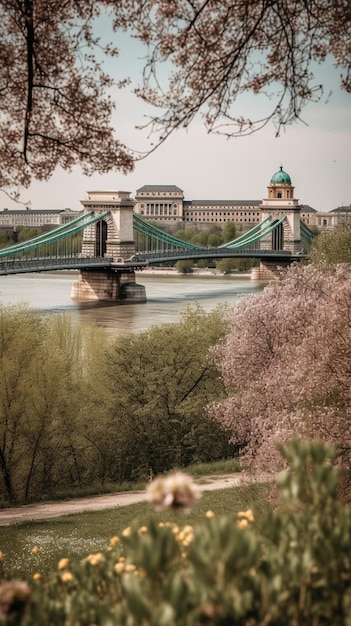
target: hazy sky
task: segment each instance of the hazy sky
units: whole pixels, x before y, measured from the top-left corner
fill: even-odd
[[[91,190],[123,190],[135,195],[137,189],[146,184],[177,185],[182,189],[186,200],[214,199],[237,200],[265,198],[270,178],[281,166],[290,174],[295,190],[295,198],[319,211],[330,211],[338,206],[351,204],[351,95],[338,90],[338,73],[330,63],[318,69],[319,79],[324,78],[326,92],[333,91],[332,96],[326,95],[320,103],[309,105],[302,114],[303,121],[287,127],[276,139],[273,124],[251,136],[228,140],[223,137],[207,135],[200,122],[194,123],[186,130],[178,131],[151,155],[136,164],[134,172],[127,175],[117,172],[104,175],[83,176],[78,166],[71,174],[58,170],[48,182],[36,182],[27,190],[23,190],[22,201],[31,201],[31,208],[62,208],[81,209],[80,200]],[[117,137],[132,149],[144,151],[149,141],[145,131],[136,130],[135,126],[145,121],[145,105],[127,90],[115,92],[118,104],[114,117]],[[142,65],[138,46],[125,35],[120,37],[121,55],[113,61],[117,79],[130,73],[137,85]],[[260,117],[260,99],[253,95],[244,103],[246,109],[238,111],[245,116],[248,107]],[[0,193],[0,208],[19,208]]]

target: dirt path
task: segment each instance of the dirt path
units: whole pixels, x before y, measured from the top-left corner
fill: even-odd
[[[94,511],[124,506],[147,500],[145,491],[134,491],[132,492],[123,492],[111,495],[105,495],[39,504],[27,505],[14,508],[10,508],[0,509],[0,526],[7,526],[24,522],[50,519],[60,517],[66,515],[88,511]],[[259,477],[253,474],[243,472],[229,475],[205,477],[200,480],[196,481],[201,491],[229,488],[235,486],[257,482],[272,481],[272,475],[260,475]]]

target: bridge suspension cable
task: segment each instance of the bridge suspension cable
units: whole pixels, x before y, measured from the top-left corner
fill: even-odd
[[[300,221],[300,229],[301,233],[308,243],[311,243],[315,235],[304,223],[305,222]]]
[[[89,217],[94,213],[90,212],[78,217],[71,221],[52,230],[48,233],[44,233],[33,238],[23,243],[33,242],[40,242],[46,240],[48,236],[52,236],[59,233],[64,232],[73,227],[71,226],[81,222],[86,219],[87,215]],[[0,251],[0,256],[7,256],[6,253],[11,254],[15,252],[24,245],[21,243],[17,243],[4,249]]]
[[[25,253],[34,250],[44,248],[49,245],[55,243],[64,238],[68,238],[85,229],[88,225],[93,224],[107,216],[111,211],[107,211],[95,217],[91,217],[92,211],[71,222],[50,232],[27,241],[2,250],[0,250],[0,257],[7,257]],[[87,214],[91,219],[86,220]],[[75,224],[73,228],[71,223]],[[86,221],[82,221],[84,217]]]
[[[253,236],[249,237],[244,241],[236,243],[234,239],[233,245],[230,246],[230,249],[235,249],[245,247],[259,241],[280,226],[285,220],[287,216],[283,215],[278,221],[270,222],[259,232]]]
[[[134,213],[133,219],[133,223],[135,230],[144,235],[148,236],[157,241],[161,241],[172,248],[192,249],[203,250],[207,248],[190,242],[185,241],[170,234],[164,231],[143,219],[138,215]]]
[[[266,219],[256,225],[248,231],[240,236],[226,243],[219,246],[219,248],[223,249],[224,248],[230,248],[235,245],[235,246],[240,243],[240,244],[244,245],[245,241],[258,231],[262,230],[262,227],[271,221],[271,216],[268,216]]]

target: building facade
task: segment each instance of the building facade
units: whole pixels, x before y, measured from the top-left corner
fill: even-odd
[[[147,219],[158,221],[176,222],[183,221],[184,207],[184,194],[182,190],[175,185],[145,185],[137,190],[135,198],[135,212]]]
[[[265,205],[270,199],[274,199],[274,186],[268,192],[268,198],[260,200],[185,200],[183,190],[174,184],[169,185],[145,185],[136,191],[134,211],[143,218],[165,226],[172,230],[182,229],[188,226],[195,226],[201,230],[215,224],[222,225],[228,222],[233,222],[239,232],[248,230],[261,221]],[[6,209],[0,210],[0,228],[14,228],[18,226],[35,227],[51,227],[64,225],[81,215],[82,211],[75,211],[68,208],[62,209],[28,209]],[[315,227],[321,230],[335,227],[340,223],[351,222],[351,205],[338,207],[329,212],[318,212],[308,205],[300,204],[300,218],[309,227]],[[275,199],[298,202],[294,197],[294,188],[284,191],[292,196]],[[88,209],[89,202],[85,200],[84,208]],[[281,172],[282,168],[271,179],[271,184],[274,177]],[[107,194],[110,192],[98,192]]]
[[[300,219],[309,227],[315,227],[319,229],[333,228],[339,223],[351,220],[351,205],[347,207],[339,207],[329,212],[318,212],[308,205],[300,204],[298,200],[294,198],[294,188],[289,177],[291,188],[277,191],[273,185],[268,192],[268,198],[261,200],[185,200],[183,190],[175,185],[146,185],[138,189],[135,196],[135,212],[144,218],[173,229],[196,225],[199,229],[208,228],[212,225],[233,222],[236,226],[238,231],[248,230],[261,221],[265,205],[271,199],[286,201],[293,201],[300,206]],[[270,184],[283,170],[282,166],[279,171],[273,175]],[[275,193],[282,193],[282,198],[275,197]]]
[[[60,226],[68,223],[82,214],[82,211],[74,211],[68,208],[64,209],[39,209],[35,210],[28,208],[29,209],[13,210],[4,209],[0,211],[0,226],[14,229],[18,226],[31,227],[56,226]]]

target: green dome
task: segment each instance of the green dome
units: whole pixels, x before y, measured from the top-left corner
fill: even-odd
[[[291,184],[291,179],[289,175],[284,171],[282,166],[280,166],[280,170],[273,175],[271,179],[271,183],[279,184],[283,183],[286,183]]]

